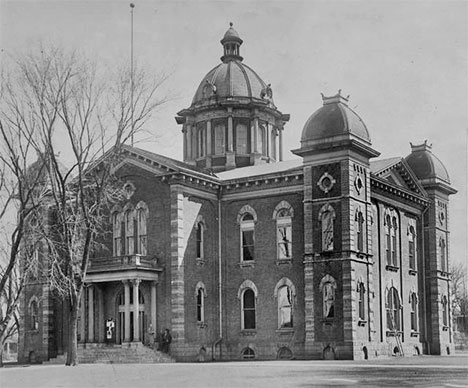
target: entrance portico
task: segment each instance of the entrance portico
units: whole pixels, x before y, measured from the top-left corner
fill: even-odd
[[[79,337],[81,342],[92,343],[100,342],[115,343],[134,343],[145,342],[146,327],[151,324],[153,329],[157,329],[157,286],[162,269],[157,266],[157,259],[136,255],[118,257],[92,259],[86,278],[86,284],[82,294],[80,309]]]

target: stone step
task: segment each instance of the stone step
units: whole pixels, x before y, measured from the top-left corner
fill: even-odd
[[[78,362],[83,364],[90,363],[169,363],[176,362],[169,355],[152,349],[141,344],[133,344],[130,346],[110,345],[100,344],[87,344],[84,346],[79,344],[78,351]],[[44,363],[49,364],[64,364],[66,360],[66,353]]]

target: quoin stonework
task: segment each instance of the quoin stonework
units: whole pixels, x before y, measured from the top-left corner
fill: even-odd
[[[348,97],[341,94],[322,96],[323,104],[306,121],[294,160],[283,161],[283,143],[289,117],[276,107],[272,88],[241,57],[242,40],[231,24],[221,41],[223,48],[221,62],[202,79],[190,106],[176,114],[183,136],[183,162],[127,145],[117,172],[127,197],[109,211],[107,249],[93,255],[87,273],[78,327],[79,349],[91,351],[104,348],[148,347],[166,327],[171,333],[170,356],[179,361],[263,359],[363,359],[395,355],[436,354],[447,355],[454,351],[450,306],[449,253],[449,196],[455,193],[446,170],[427,142],[410,146],[408,156],[379,160],[379,152],[372,147],[370,132],[361,117],[348,106]],[[65,307],[44,281],[31,279],[22,297],[19,360],[25,362],[46,361],[66,352]]]

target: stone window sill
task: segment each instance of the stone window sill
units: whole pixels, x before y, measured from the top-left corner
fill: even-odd
[[[208,325],[206,323],[202,322],[197,322],[197,327],[201,329],[205,329]]]
[[[359,320],[358,322],[358,326],[366,326],[367,322],[367,320]]]
[[[399,267],[387,264],[385,268],[386,268],[386,270],[393,272],[398,272],[399,268]]]
[[[420,333],[416,331],[412,331],[410,335],[412,337],[419,337]]]
[[[418,272],[418,271],[414,269],[410,269],[409,271],[409,275],[414,276],[416,276]]]
[[[290,335],[294,334],[294,329],[292,328],[280,328],[276,330],[276,333],[280,335]]]
[[[334,321],[334,319],[332,318],[326,318],[322,319],[322,324],[329,326],[327,325],[333,325]]]
[[[396,331],[398,332],[392,331],[387,331],[386,334],[387,337],[392,337],[401,336],[403,332],[401,331]]]
[[[255,329],[243,329],[242,331],[241,329],[240,335],[243,336],[256,336],[256,332],[257,333]]]
[[[292,258],[286,258],[284,259],[278,259],[276,260],[276,264],[277,266],[286,265],[291,265],[292,263]]]
[[[444,325],[443,327],[442,325],[442,330],[444,331],[448,331],[449,329],[449,327]]]
[[[196,264],[200,266],[203,266],[205,263],[205,259],[203,258],[196,258]]]
[[[243,268],[254,268],[255,266],[255,261],[253,260],[249,260],[251,261],[241,261],[239,264],[240,267]]]

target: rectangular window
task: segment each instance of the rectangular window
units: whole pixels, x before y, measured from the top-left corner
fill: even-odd
[[[215,125],[214,135],[215,141],[215,147],[214,151],[215,155],[220,155],[224,154],[225,150],[225,126],[221,124],[216,124],[218,125]]]
[[[415,246],[414,241],[409,241],[409,246],[408,244],[409,250],[409,267],[414,270],[416,269],[415,256]]]
[[[242,233],[242,260],[245,261],[250,261],[254,260],[254,231],[252,230],[243,230]]]
[[[236,129],[236,150],[238,154],[247,154],[248,150],[248,135],[247,126],[243,124],[237,124]]]

